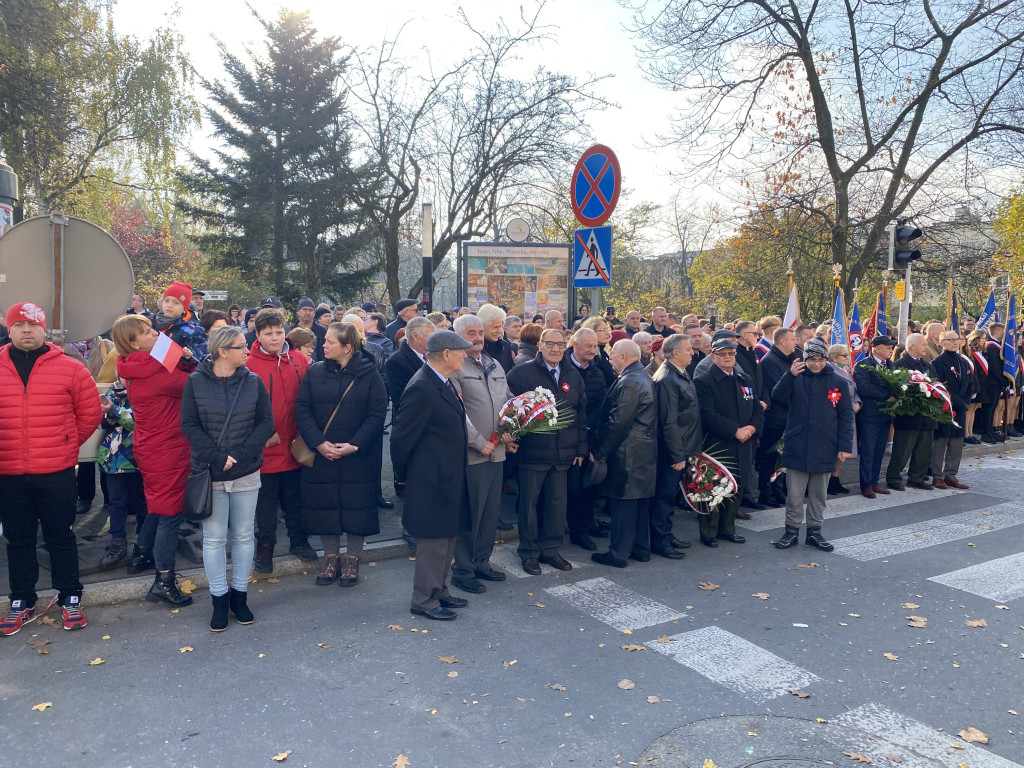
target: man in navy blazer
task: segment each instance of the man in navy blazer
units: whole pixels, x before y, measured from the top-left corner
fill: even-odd
[[[871,341],[871,349],[865,360],[856,366],[854,374],[858,394],[862,400],[862,408],[856,413],[859,458],[860,489],[863,496],[872,500],[879,494],[889,495],[890,491],[879,485],[880,471],[889,430],[892,420],[891,416],[881,410],[882,405],[895,399],[888,388],[878,377],[877,369],[891,370],[892,366],[890,360],[895,344],[888,336],[876,336]]]

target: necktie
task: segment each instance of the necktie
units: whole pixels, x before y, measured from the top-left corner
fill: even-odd
[[[550,373],[556,384],[558,383],[558,370],[554,368],[550,368]]]
[[[447,378],[446,383],[452,394],[461,402],[461,398],[459,396],[457,391],[449,378],[448,380]]]

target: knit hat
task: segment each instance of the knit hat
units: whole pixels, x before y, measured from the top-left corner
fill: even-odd
[[[828,356],[828,346],[822,339],[816,338],[810,338],[804,345],[803,349],[805,358],[815,356],[821,357],[827,360]]]
[[[173,298],[179,301],[187,309],[191,301],[191,297],[193,293],[192,288],[189,284],[181,282],[174,282],[163,292],[163,298]]]
[[[36,304],[29,302],[20,302],[11,306],[6,315],[6,325],[9,328],[19,321],[24,321],[46,327],[46,317],[44,311]]]
[[[325,307],[323,307],[316,310],[314,317],[317,321],[323,314],[331,314],[331,310]]]
[[[366,301],[361,305],[361,309],[367,312],[376,312],[376,305],[371,301]]]
[[[245,324],[247,325],[250,318],[255,317],[259,310],[256,308],[251,308],[246,311],[244,317]]]
[[[618,329],[611,332],[610,337],[610,341],[613,345],[619,341],[629,339],[628,335],[624,330]]]
[[[661,349],[665,339],[664,337],[655,338],[651,344],[650,350],[653,352],[657,351]]]
[[[306,307],[315,309],[316,305],[310,298],[303,296],[298,303],[297,309],[307,308]]]

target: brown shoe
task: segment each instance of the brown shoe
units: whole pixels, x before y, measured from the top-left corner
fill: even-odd
[[[970,486],[967,484],[961,483],[958,479],[954,477],[946,476],[944,480],[945,485],[951,488],[960,489],[968,489]]]
[[[948,489],[948,485],[941,479],[936,477],[932,481],[932,486],[937,489],[944,490]]]
[[[337,553],[332,555],[325,555],[325,567],[317,576],[315,582],[318,585],[328,585],[335,581],[338,577],[339,569],[339,561],[340,557]]]
[[[869,499],[875,499],[876,495],[875,491],[871,488],[861,488],[861,494],[865,497]]]
[[[525,572],[530,575],[538,576],[542,573],[539,560],[536,558],[530,558],[523,561],[522,565]]]
[[[887,489],[877,485],[871,489],[877,494],[884,495],[890,495],[891,491]]]
[[[572,570],[573,567],[571,563],[559,554],[557,553],[551,556],[541,556],[538,561],[548,564],[557,569],[563,571],[567,571]]]
[[[907,487],[913,488],[921,490],[931,490],[935,487],[931,483],[925,482],[912,481],[908,481],[906,484]]]
[[[342,557],[342,562],[340,574],[340,585],[344,587],[347,586],[352,586],[356,584],[358,580],[360,557],[347,554]]]
[[[741,510],[736,512],[735,518],[741,520],[751,520],[752,516],[748,513],[744,512]]]

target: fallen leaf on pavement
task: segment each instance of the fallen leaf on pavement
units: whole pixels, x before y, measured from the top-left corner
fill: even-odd
[[[45,702],[32,706],[32,711],[38,711],[42,712],[48,708],[52,707],[52,702]]]
[[[286,750],[270,758],[276,762],[284,762],[292,752],[292,750]]]
[[[647,697],[647,702],[652,704],[660,702],[660,698],[652,695]]]
[[[806,564],[800,563],[796,564],[796,568],[808,568],[819,567],[820,563],[815,562],[811,562]]]
[[[710,582],[699,582],[699,588],[704,591],[713,591],[719,589],[721,586]]]
[[[973,727],[968,727],[967,729],[961,730],[958,734],[965,742],[987,744],[990,738],[984,733]]]
[[[266,580],[268,583],[275,584],[280,582],[280,579],[271,577]]]
[[[669,644],[675,641],[665,633],[661,636],[656,639],[659,644]]]
[[[1009,610],[1009,607],[1005,605],[996,605],[995,608],[998,609],[1005,610]]]
[[[970,621],[972,620],[965,621],[965,625],[969,627],[987,627],[987,620],[983,618],[975,621]]]
[[[96,666],[104,664],[106,662],[101,658],[98,657],[88,662],[88,666]]]
[[[828,722],[826,719],[820,718],[816,718],[816,722],[817,722],[820,724],[824,724]]]
[[[856,618],[860,618],[860,614],[854,613],[849,613],[848,616]]]
[[[1018,713],[1014,710],[1010,709],[1009,711],[1008,709],[1008,713],[1012,715],[1018,715]]]
[[[50,640],[37,639],[35,640],[29,641],[25,643],[31,647],[35,647],[47,645],[51,644]]]
[[[447,673],[447,677],[451,678],[453,679],[458,677],[459,673],[455,671],[451,671]]]
[[[323,649],[331,649],[332,647],[331,645],[323,643],[317,643],[317,646]]]
[[[908,609],[915,610],[921,607],[917,604],[909,602],[901,603],[901,607]]]
[[[185,646],[181,648],[180,649],[180,653],[183,653],[190,652],[194,651],[194,648],[190,646]]]
[[[448,656],[437,656],[437,659],[447,664],[452,664],[459,663],[459,660],[455,656],[452,655]]]
[[[49,654],[49,650],[41,648],[37,649],[37,654],[41,655],[45,655]]]
[[[632,680],[626,679],[622,679],[617,685],[618,688],[624,690],[631,690],[635,688],[635,684]]]
[[[887,659],[891,660],[892,661],[897,661],[899,657],[893,653],[887,652],[882,655]]]
[[[546,607],[544,604],[540,603],[534,603],[533,605],[538,608],[540,608],[542,609]]]
[[[979,528],[986,530],[993,530],[995,529],[991,526],[987,525],[979,525]]]
[[[641,651],[645,651],[646,649],[644,646],[630,643],[620,646],[621,649],[631,652]]]
[[[392,764],[395,768],[409,768],[411,765],[410,759],[403,754],[399,754],[395,759]]]
[[[191,580],[186,578],[186,579],[179,583],[179,591],[184,595],[189,595],[197,589],[197,587]]]
[[[902,763],[902,759],[897,756],[888,754],[884,756],[886,757],[886,759],[896,763]]]
[[[111,639],[111,636],[109,635],[103,635],[101,639],[103,640],[107,640]]]
[[[259,653],[258,656],[258,658],[265,658],[266,654],[262,653]]]
[[[714,763],[714,761],[709,758],[705,759],[702,768],[721,768]]]
[[[43,616],[39,619],[41,623],[46,625],[55,627],[58,626],[58,622],[49,616]]]
[[[922,628],[926,627],[927,623],[927,618],[918,616],[911,615],[905,617],[908,621],[908,626],[916,628]]]
[[[517,664],[518,660],[517,659],[513,659],[513,660],[507,662],[503,661],[503,666],[505,667],[509,667],[514,665]]]
[[[403,627],[400,625],[395,624],[391,624],[386,627],[390,630],[397,631],[403,631]]]
[[[760,592],[752,594],[752,596],[758,599],[765,600],[769,599],[770,595],[769,593]]]
[[[130,617],[126,616],[117,616],[118,620],[125,621],[129,621],[130,619]]]
[[[856,753],[844,751],[841,753],[846,756],[852,760],[862,763],[866,763],[871,764],[871,760],[859,753]]]
[[[799,698],[807,698],[812,695],[800,689],[786,689],[787,693],[797,696]]]
[[[564,685],[552,683],[550,683],[546,686],[554,690],[562,691],[566,691],[566,687]]]

